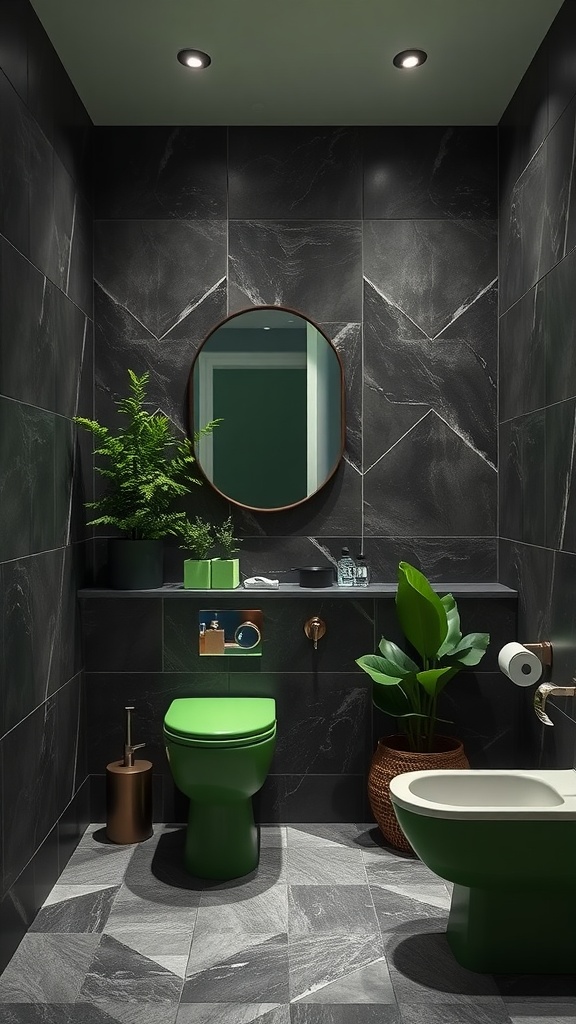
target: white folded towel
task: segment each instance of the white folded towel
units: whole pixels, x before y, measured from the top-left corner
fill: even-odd
[[[279,589],[279,580],[258,576],[245,579],[243,586],[247,589]]]

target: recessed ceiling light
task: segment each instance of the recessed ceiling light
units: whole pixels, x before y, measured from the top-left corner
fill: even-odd
[[[264,325],[263,330],[269,330],[272,328],[269,326],[265,326]]]
[[[427,53],[422,50],[413,49],[402,51],[394,56],[393,63],[398,68],[410,69],[421,65],[427,60]]]
[[[211,61],[210,56],[205,52],[195,49],[185,49],[178,52],[177,57],[179,62],[188,67],[197,69],[209,67]]]

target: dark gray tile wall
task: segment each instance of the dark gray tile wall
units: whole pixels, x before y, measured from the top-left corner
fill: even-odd
[[[178,697],[224,695],[273,697],[277,703],[277,748],[269,776],[257,800],[258,820],[271,822],[368,820],[370,814],[366,799],[366,774],[377,737],[395,731],[395,722],[373,712],[370,681],[354,662],[359,655],[374,652],[382,635],[401,643],[393,599],[377,598],[340,599],[323,594],[298,600],[257,598],[264,617],[262,658],[199,657],[198,650],[198,612],[207,605],[206,598],[85,598],[83,604],[86,645],[88,728],[88,769],[92,776],[92,820],[104,820],[104,775],[106,764],[121,757],[125,704],[136,705],[135,740],[147,744],[144,755],[152,760],[155,769],[154,810],[156,821],[186,820],[186,802],[174,788],[162,743],[162,722],[170,701]],[[470,761],[477,767],[508,767],[517,763],[522,751],[522,702],[519,688],[504,684],[497,667],[497,651],[516,634],[516,600],[505,598],[459,598],[463,632],[489,631],[492,643],[478,671],[465,671],[453,680],[443,695],[441,717],[447,720],[445,731],[463,738]],[[303,630],[304,622],[315,613],[327,623],[327,632],[315,653]],[[225,608],[246,607],[246,598],[232,595],[220,604]]]
[[[100,127],[95,130],[95,247],[96,413],[107,422],[113,417],[112,398],[126,391],[127,368],[151,373],[151,399],[183,430],[186,384],[193,358],[206,333],[229,312],[260,303],[284,304],[298,309],[320,323],[343,357],[347,383],[346,457],[335,477],[315,499],[287,512],[262,514],[232,510],[243,541],[242,568],[247,574],[282,572],[297,564],[317,561],[319,549],[335,557],[346,540],[358,551],[363,538],[378,579],[394,579],[396,562],[407,554],[435,579],[485,581],[496,579],[496,399],[497,337],[496,130],[491,128],[238,128]],[[192,509],[222,518],[229,510],[218,496],[195,488]],[[168,578],[177,579],[182,567],[176,556],[168,567]],[[96,578],[104,583],[101,549],[94,560]]]
[[[75,594],[83,576],[84,548],[81,503],[91,475],[86,461],[87,481],[82,481],[72,419],[77,412],[92,413],[93,374],[91,192],[87,169],[90,122],[34,12],[25,0],[10,0],[0,8],[0,803],[0,969],[11,955],[75,846],[89,815],[80,627]]]
[[[568,686],[576,675],[576,615],[574,599],[576,572],[576,381],[575,338],[576,200],[574,159],[576,104],[576,2],[566,0],[506,111],[499,126],[500,178],[500,367],[499,379],[500,459],[500,532],[499,580],[519,590],[519,639],[526,641],[548,639],[554,644],[552,682]],[[524,758],[527,765],[566,767],[576,765],[576,705],[570,698],[554,702],[555,729],[541,727],[529,710],[530,691],[526,696]]]

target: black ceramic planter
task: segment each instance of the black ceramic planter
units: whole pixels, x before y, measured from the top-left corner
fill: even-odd
[[[331,587],[334,582],[334,570],[332,566],[313,566],[295,567],[299,574],[299,586],[309,588],[320,588]]]
[[[108,543],[109,573],[110,586],[115,589],[130,590],[156,589],[163,585],[163,540],[144,540],[110,539]]]

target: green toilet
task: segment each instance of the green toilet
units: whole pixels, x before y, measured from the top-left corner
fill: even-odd
[[[246,875],[257,867],[259,854],[257,830],[255,826],[251,798],[263,785],[270,767],[275,747],[276,729],[276,705],[272,698],[234,697],[175,698],[166,712],[163,729],[166,752],[175,785],[191,800],[186,838],[185,867],[192,874],[205,879],[226,880]]]

